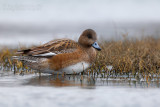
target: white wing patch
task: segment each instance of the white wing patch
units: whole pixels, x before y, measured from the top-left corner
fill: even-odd
[[[50,52],[48,53],[41,54],[35,55],[32,56],[53,56],[58,55],[52,52]]]

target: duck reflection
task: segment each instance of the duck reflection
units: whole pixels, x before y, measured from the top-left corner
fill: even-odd
[[[93,76],[73,75],[64,75],[66,76],[60,75],[44,75],[46,76],[41,76],[30,79],[29,82],[27,82],[28,85],[41,86],[53,86],[57,87],[72,86],[79,86],[83,88],[94,88],[95,86],[95,79]]]

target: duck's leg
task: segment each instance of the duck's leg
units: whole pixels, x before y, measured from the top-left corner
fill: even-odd
[[[39,69],[38,74],[39,72],[39,77],[41,77],[41,71]]]

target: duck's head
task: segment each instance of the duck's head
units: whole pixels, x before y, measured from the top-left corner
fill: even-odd
[[[91,29],[87,29],[84,31],[83,32],[80,36],[78,42],[79,44],[85,47],[92,47],[98,50],[99,52],[101,49],[98,44],[97,41],[97,35],[95,31]]]

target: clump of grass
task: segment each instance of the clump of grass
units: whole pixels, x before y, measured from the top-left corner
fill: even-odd
[[[159,76],[160,72],[160,38],[156,38],[156,39],[151,37],[147,37],[145,38],[132,40],[125,38],[123,39],[125,40],[117,41],[104,41],[101,43],[102,51],[99,53],[98,54],[97,59],[95,63],[91,68],[91,69],[95,69],[89,72],[94,71],[101,74],[104,72],[108,74],[108,76],[113,75],[117,77],[118,76],[125,75],[132,76],[137,77],[135,76],[140,76],[146,80],[153,79],[153,77],[158,76]],[[105,66],[108,65],[112,65],[114,69],[110,70]]]
[[[23,74],[25,72],[26,73],[30,71],[30,69],[26,66],[24,66],[22,62],[14,59],[11,57],[17,55],[16,52],[17,52],[16,48],[15,50],[11,49],[4,48],[6,49],[1,50],[0,53],[0,67],[2,71],[13,71],[14,73],[18,73]]]

